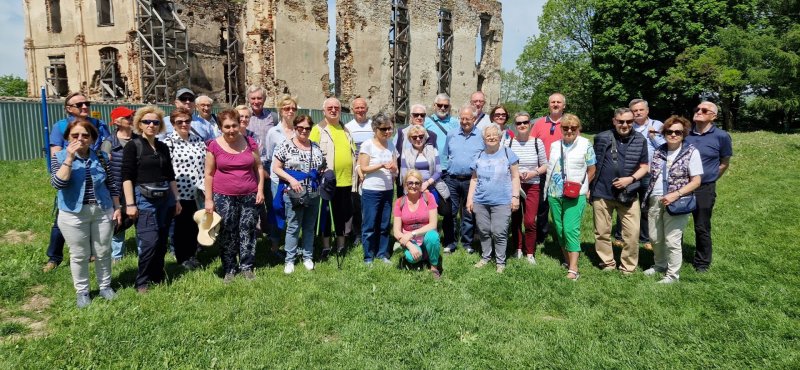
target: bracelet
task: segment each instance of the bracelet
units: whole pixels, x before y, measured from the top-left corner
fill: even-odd
[[[512,198],[519,198],[519,196],[517,195],[513,195]]]
[[[136,204],[134,203],[132,204],[126,204],[126,207],[136,207]]]
[[[62,166],[72,167],[72,163],[69,163],[69,164],[65,162],[61,164],[63,165]]]
[[[639,181],[633,176],[629,176],[633,179],[633,182]]]

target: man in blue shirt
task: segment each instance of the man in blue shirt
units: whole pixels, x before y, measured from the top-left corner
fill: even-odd
[[[701,178],[702,183],[694,192],[696,199],[697,207],[693,214],[694,225],[696,238],[696,252],[693,259],[693,265],[698,273],[707,272],[712,262],[711,219],[716,197],[716,182],[725,172],[729,168],[730,158],[733,154],[731,137],[728,133],[713,125],[718,113],[718,107],[713,103],[704,100],[695,108],[693,117],[694,125],[689,135],[685,140],[686,144],[693,144],[700,154],[704,172]]]
[[[426,118],[424,125],[425,129],[436,134],[436,146],[439,150],[440,161],[443,175],[448,171],[448,160],[445,146],[447,137],[449,133],[455,130],[459,127],[459,122],[458,118],[451,116],[450,111],[451,107],[450,102],[450,98],[447,94],[441,93],[436,96],[433,108],[434,113]]]
[[[445,180],[450,192],[450,196],[452,221],[443,220],[445,253],[453,253],[456,249],[456,230],[458,226],[457,215],[461,209],[461,225],[460,232],[462,245],[468,253],[475,253],[471,245],[474,237],[475,220],[473,214],[466,210],[465,205],[469,190],[472,171],[471,167],[480,151],[484,149],[484,142],[480,131],[475,127],[476,113],[475,107],[470,104],[466,104],[459,111],[460,125],[459,129],[451,130],[447,135],[443,151],[447,153],[448,170]]]
[[[629,108],[633,114],[634,121],[633,130],[639,133],[646,139],[648,152],[648,163],[652,162],[653,153],[657,148],[666,143],[664,137],[660,134],[663,122],[649,118],[649,106],[647,101],[643,99],[633,99],[629,104]],[[648,250],[652,250],[652,244],[649,238],[648,217],[646,212],[641,212],[639,242],[643,244],[644,248]],[[641,204],[645,204],[644,196],[651,180],[648,172],[641,179],[641,186],[639,190],[639,200]],[[624,247],[620,230],[620,220],[618,215],[617,221],[614,227],[614,246],[620,248]]]
[[[67,126],[77,118],[87,119],[98,129],[99,137],[91,146],[91,150],[96,151],[102,149],[109,154],[111,146],[109,141],[107,140],[111,135],[108,125],[104,122],[90,117],[90,103],[82,93],[76,92],[68,95],[65,100],[65,110],[68,116],[56,122],[52,126],[49,138],[50,146],[50,157],[60,151],[68,144],[64,137]],[[51,229],[51,234],[47,252],[48,261],[43,268],[44,273],[50,271],[56,268],[63,260],[63,249],[65,241],[55,221]]]

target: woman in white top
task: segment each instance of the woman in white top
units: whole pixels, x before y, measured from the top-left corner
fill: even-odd
[[[589,195],[588,185],[594,176],[595,172],[596,157],[592,146],[588,139],[580,136],[581,124],[577,116],[570,114],[564,114],[561,120],[561,128],[564,138],[551,144],[548,174],[545,187],[555,230],[556,238],[559,241],[568,271],[567,278],[576,281],[580,277],[577,264],[580,251],[580,230],[582,217]]]
[[[295,131],[293,123],[297,113],[297,102],[294,97],[284,95],[278,105],[280,108],[280,122],[267,133],[266,150],[267,157],[272,162],[274,153],[276,147],[283,142],[292,139],[295,135]],[[270,175],[272,193],[274,194],[279,181],[279,176],[272,171]]]
[[[375,137],[362,143],[359,154],[358,163],[364,176],[362,183],[362,242],[365,263],[370,264],[376,257],[386,263],[391,263],[389,259],[389,226],[391,218],[394,177],[398,175],[397,161],[398,153],[389,141],[393,134],[393,120],[389,116],[379,113],[372,118],[372,128],[375,133]]]
[[[547,163],[546,152],[542,141],[530,135],[531,129],[530,115],[526,112],[517,112],[513,118],[518,132],[515,137],[509,138],[507,145],[519,157],[519,174],[522,193],[526,195],[521,208],[512,213],[511,222],[511,247],[516,249],[517,258],[522,258],[523,249],[529,263],[536,264],[535,257],[537,233],[536,226],[536,219],[541,192],[540,175],[547,173]],[[524,223],[524,234],[522,229]]]
[[[664,273],[664,277],[659,283],[673,283],[678,281],[682,258],[681,242],[684,229],[688,223],[689,213],[672,215],[667,210],[668,206],[684,196],[690,196],[695,189],[700,186],[703,169],[701,158],[698,150],[690,144],[683,145],[684,138],[690,133],[691,124],[687,119],[677,116],[671,116],[662,127],[661,133],[667,142],[654,152],[650,168],[651,180],[646,195],[650,237],[654,245],[654,266],[644,271],[645,275],[651,276],[657,273]]]

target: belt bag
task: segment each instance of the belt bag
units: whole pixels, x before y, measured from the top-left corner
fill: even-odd
[[[674,216],[687,214],[693,212],[696,208],[696,199],[694,194],[683,196],[671,203],[666,207],[669,214]]]
[[[143,196],[148,199],[161,199],[165,197],[170,190],[169,183],[167,182],[158,182],[156,183],[143,183],[138,185],[138,189]]]

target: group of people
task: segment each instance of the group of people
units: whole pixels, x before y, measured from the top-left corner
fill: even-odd
[[[584,208],[590,203],[594,214],[595,248],[603,270],[618,270],[629,275],[638,269],[639,241],[652,246],[656,263],[643,271],[644,275],[661,275],[661,284],[679,281],[682,234],[690,214],[694,217],[696,238],[695,270],[705,273],[711,264],[711,221],[716,182],[727,169],[732,152],[730,135],[713,125],[719,108],[709,101],[698,104],[692,122],[676,115],[662,122],[649,118],[648,102],[638,98],[613,113],[612,128],[596,135],[593,142],[582,136],[580,118],[565,112],[566,98],[558,92],[548,98],[549,115],[535,119],[528,112],[511,113],[501,104],[484,113],[485,95],[477,90],[468,102],[453,111],[447,94],[436,95],[430,116],[422,103],[411,106],[408,126],[397,132],[393,116],[382,113],[369,117],[367,101],[359,97],[349,103],[355,118],[346,123],[340,121],[341,101],[330,97],[323,102],[323,120],[315,123],[310,116],[297,115],[297,99],[286,96],[280,100],[275,114],[264,107],[265,89],[253,85],[247,92],[249,104],[211,114],[212,99],[184,88],[178,90],[171,115],[152,105],[134,111],[120,106],[111,112],[112,131],[104,122],[89,117],[90,103],[79,93],[69,95],[65,102],[67,118],[54,124],[51,136],[52,184],[57,190],[58,215],[52,230],[46,272],[61,263],[64,240],[70,247],[70,264],[79,308],[89,304],[89,261],[95,261],[101,297],[112,300],[111,265],[122,256],[125,228],[135,224],[139,264],[135,287],[142,293],[164,279],[164,257],[171,244],[177,262],[189,270],[198,267],[198,220],[216,216],[221,220],[215,243],[220,251],[225,284],[239,276],[254,280],[255,246],[259,234],[269,237],[272,252],[285,259],[284,273],[293,274],[298,253],[306,270],[313,270],[316,262],[347,251],[347,235],[362,247],[364,264],[390,263],[394,250],[402,249],[402,264],[428,268],[437,280],[442,274],[442,254],[454,253],[460,245],[467,253],[474,254],[473,241],[479,239],[480,255],[474,266],[481,269],[493,262],[498,273],[504,272],[508,254],[536,264],[536,249],[550,231],[562,250],[567,279],[579,280],[580,231]],[[615,261],[612,244],[622,248],[620,259]],[[315,237],[321,237],[321,252],[315,256]]]

